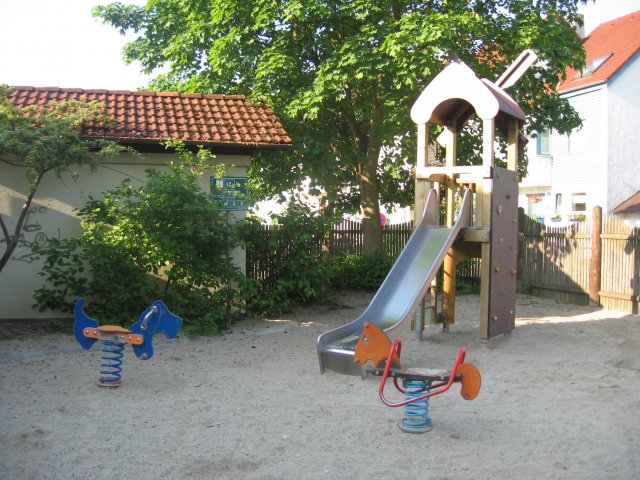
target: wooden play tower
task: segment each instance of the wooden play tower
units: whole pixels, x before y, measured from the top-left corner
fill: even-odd
[[[518,178],[517,169],[520,129],[526,117],[518,105],[503,89],[512,85],[537,58],[533,52],[525,51],[495,83],[485,79],[479,79],[471,69],[460,60],[454,60],[426,87],[411,110],[411,118],[417,124],[418,138],[417,165],[415,170],[416,188],[416,215],[423,211],[426,195],[432,188],[446,196],[444,225],[450,227],[455,221],[455,204],[461,190],[467,187],[474,192],[472,226],[463,229],[445,258],[443,266],[442,307],[439,313],[435,280],[422,306],[422,319],[429,318],[432,323],[442,323],[444,331],[455,322],[456,265],[466,258],[481,258],[481,272],[480,338],[482,342],[501,334],[510,332],[515,326],[518,220]],[[475,113],[482,126],[482,166],[458,166],[457,140],[462,128]],[[445,127],[437,140],[445,149],[445,166],[427,166],[429,144],[428,133],[429,122]],[[507,139],[506,168],[495,165],[496,130],[501,131]]]

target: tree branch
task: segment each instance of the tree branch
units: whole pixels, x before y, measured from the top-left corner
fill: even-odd
[[[0,272],[1,272],[10,259],[18,244],[23,225],[29,212],[30,207],[39,185],[43,177],[44,173],[44,172],[37,176],[33,186],[31,188],[28,196],[23,205],[13,236],[8,236],[8,231],[3,221],[2,223],[3,229],[7,236],[7,246],[6,250],[0,259]]]
[[[19,167],[23,167],[24,165],[22,163],[11,161],[4,157],[0,156],[0,161],[4,163],[8,164],[12,166]]]

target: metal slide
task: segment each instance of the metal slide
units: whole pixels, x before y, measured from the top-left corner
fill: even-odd
[[[383,330],[390,337],[408,321],[414,317],[416,309],[424,296],[450,248],[454,242],[461,228],[471,226],[471,193],[468,189],[464,195],[459,215],[452,228],[438,226],[438,202],[435,190],[430,190],[422,219],[366,310],[354,321],[321,334],[316,341],[321,373],[328,369],[344,374],[361,375],[361,367],[353,362],[353,357],[358,338],[362,335],[364,321],[374,324]]]

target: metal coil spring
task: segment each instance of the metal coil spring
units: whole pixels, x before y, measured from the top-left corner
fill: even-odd
[[[107,386],[116,387],[121,385],[122,362],[124,343],[111,340],[102,340],[103,347],[102,350],[103,354],[101,360],[104,362],[99,365],[103,369],[99,371],[102,376],[98,378],[98,384],[102,386]]]
[[[424,433],[430,431],[432,427],[431,419],[429,416],[429,399],[427,398],[410,403],[404,406],[404,416],[401,420],[399,426],[401,430],[410,433]],[[430,384],[426,381],[416,380],[405,380],[403,382],[403,387],[405,390],[405,400],[410,400],[421,396],[428,392]]]

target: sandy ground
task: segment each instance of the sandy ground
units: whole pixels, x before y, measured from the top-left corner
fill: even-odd
[[[403,433],[397,425],[403,411],[383,406],[377,396],[377,380],[319,372],[315,348],[317,334],[354,319],[367,305],[371,294],[351,292],[340,297],[338,304],[301,308],[272,321],[244,321],[226,336],[182,338],[169,342],[158,336],[153,339],[157,354],[147,362],[138,360],[128,346],[125,350],[124,385],[116,390],[96,387],[100,349],[82,350],[70,334],[0,327],[0,478],[5,479],[397,479],[640,479],[640,318],[603,310],[565,305],[526,296],[518,297],[518,328],[511,334],[481,347],[477,327],[478,295],[458,297],[458,321],[448,334],[431,325],[420,344],[408,330],[403,333],[403,365],[416,367],[449,368],[459,346],[467,347],[467,360],[475,363],[483,374],[483,387],[476,401],[464,401],[454,389],[431,400],[432,432],[420,435]]]

